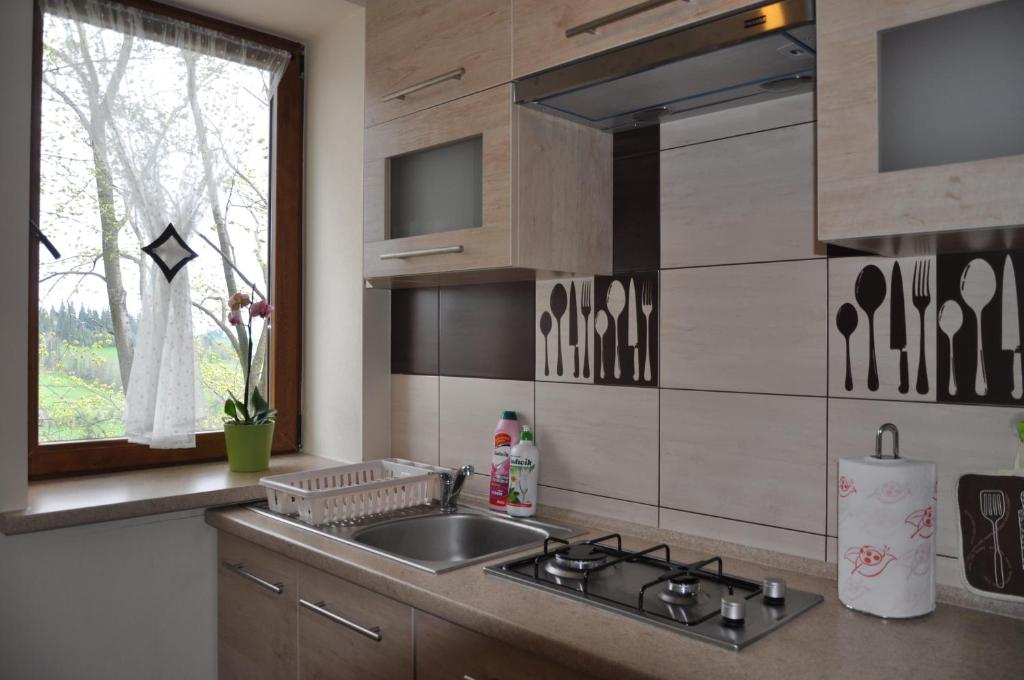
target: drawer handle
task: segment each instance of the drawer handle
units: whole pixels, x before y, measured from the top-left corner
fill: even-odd
[[[243,577],[279,595],[284,591],[283,582],[273,583],[257,576],[251,572],[245,569],[243,563],[231,563],[224,560],[223,565]]]
[[[299,599],[299,605],[313,612],[377,642],[382,641],[382,635],[379,627],[367,628],[331,612],[324,608],[325,602],[321,601],[314,603],[303,599]]]
[[[675,1],[677,0],[646,0],[646,1],[604,16],[570,28],[565,33],[566,38],[571,38],[584,33],[594,34],[598,28],[617,22],[621,20]],[[687,3],[691,0],[683,0]]]
[[[379,255],[379,260],[404,259],[432,255],[442,254],[459,253],[463,252],[463,245],[452,246],[426,249],[391,253],[387,253]]]
[[[387,102],[393,100],[404,100],[406,96],[440,83],[450,80],[461,80],[466,71],[464,67],[459,68],[425,80],[405,88],[393,92],[383,96],[381,102]]]

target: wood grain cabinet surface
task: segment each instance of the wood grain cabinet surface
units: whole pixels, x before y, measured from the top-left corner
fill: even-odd
[[[532,272],[608,273],[612,263],[612,135],[512,104],[511,85],[502,85],[366,129],[365,139],[364,196],[364,275],[373,285],[402,287],[499,280],[503,278],[534,278]],[[389,230],[391,159],[479,136],[482,140],[481,225],[393,238]],[[414,276],[461,275],[460,279],[423,278],[420,284]],[[437,248],[457,248],[459,252],[422,253]]]
[[[671,0],[661,3],[651,3],[637,0],[512,0],[513,29],[513,77],[518,78],[667,31],[680,26],[700,21],[721,13],[737,10],[753,4],[748,0]],[[598,20],[605,20],[591,32],[583,32],[567,36],[567,31]],[[613,15],[643,5],[650,5],[647,9],[616,19]]]
[[[218,677],[222,680],[284,680],[297,678],[296,581],[296,563],[281,555],[223,532],[218,535]]]
[[[992,4],[990,0],[863,0],[817,0],[817,131],[818,233],[820,239],[886,255],[926,251],[1021,247],[1024,210],[1020,187],[1024,186],[1024,155],[1012,155],[880,171],[882,121],[886,115],[886,101],[880,94],[888,65],[882,62],[880,44],[887,30]],[[951,51],[940,40],[933,54],[916,53],[915,69],[926,68],[930,60],[950,58]],[[940,65],[931,80],[960,98],[967,96]],[[935,135],[934,145],[950,145],[950,135]],[[929,79],[917,77],[914,82],[926,86]],[[969,55],[973,49],[969,44],[959,46]],[[996,55],[988,63],[1009,61]],[[954,38],[964,33],[956,29],[947,34]],[[997,88],[992,97],[1005,95]],[[986,106],[974,97],[975,106]]]
[[[511,680],[522,678],[533,680],[584,680],[588,677],[570,670],[554,662],[534,656],[503,641],[481,635],[423,612],[416,612],[416,679],[421,680]]]
[[[370,126],[510,81],[511,70],[511,0],[375,0],[366,6],[366,85],[365,125]],[[393,95],[410,91],[400,98]]]
[[[302,680],[413,680],[413,610],[408,606],[305,565],[299,565],[298,652],[298,677]],[[313,610],[310,605],[323,611]]]

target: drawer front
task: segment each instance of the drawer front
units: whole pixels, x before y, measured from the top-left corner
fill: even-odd
[[[365,124],[370,126],[501,84],[509,81],[511,72],[511,17],[510,0],[419,0],[413,3],[406,0],[375,0],[368,4],[366,14],[366,87]]]
[[[528,677],[532,680],[586,680],[587,676],[581,675],[552,662],[533,656],[502,641],[481,635],[425,613],[416,611],[416,680],[515,680]]]
[[[511,87],[504,85],[367,129],[365,139],[364,196],[364,273],[366,277],[400,276],[507,267],[511,265],[511,236],[512,196],[511,173],[512,125]],[[480,182],[469,190],[479,192],[480,225],[465,229],[465,222],[452,222],[452,229],[447,231],[434,214],[432,232],[391,239],[392,204],[404,198],[392,195],[392,158],[431,150],[474,137],[480,137]]]
[[[221,680],[253,680],[264,678],[271,680],[295,678],[297,673],[295,563],[282,555],[222,532],[218,536],[219,563],[218,580],[218,675]]]
[[[518,78],[669,30],[676,27],[706,19],[718,14],[743,8],[753,4],[750,0],[586,0],[513,0],[513,77]],[[592,25],[591,31],[577,32]]]
[[[302,680],[412,680],[414,667],[413,650],[412,608],[311,567],[300,565],[298,602],[299,676]]]

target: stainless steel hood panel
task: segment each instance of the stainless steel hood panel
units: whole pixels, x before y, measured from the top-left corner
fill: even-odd
[[[578,61],[516,82],[516,101],[602,129],[613,129],[675,118],[699,112],[781,96],[813,88],[815,31],[813,0],[784,0],[687,27]]]

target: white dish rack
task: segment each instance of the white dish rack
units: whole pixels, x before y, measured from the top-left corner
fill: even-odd
[[[451,472],[450,469],[397,458],[384,459],[317,470],[264,477],[259,482],[267,491],[268,504],[271,511],[289,515],[297,514],[302,521],[312,525],[354,520],[371,515],[381,514],[427,504],[440,497],[440,472]]]

